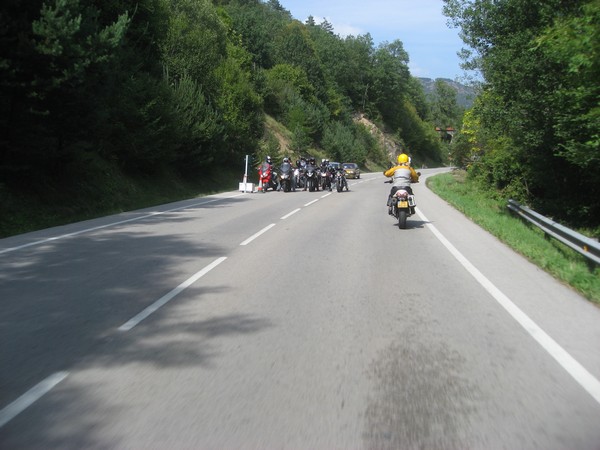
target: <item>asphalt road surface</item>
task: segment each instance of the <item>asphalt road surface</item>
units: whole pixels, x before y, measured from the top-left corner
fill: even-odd
[[[402,231],[387,213],[385,202],[390,186],[381,174],[364,174],[360,180],[349,180],[350,192],[226,193],[31,233],[0,240],[0,448],[5,449],[487,449],[600,449],[600,310],[510,250],[431,193],[422,182],[414,187],[419,211]],[[423,170],[422,181],[437,170]]]

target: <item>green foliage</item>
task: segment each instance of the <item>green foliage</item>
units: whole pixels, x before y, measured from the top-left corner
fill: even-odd
[[[167,173],[186,177],[218,170],[215,164],[236,164],[244,154],[257,154],[274,147],[272,138],[265,140],[265,112],[288,128],[277,132],[278,146],[288,146],[298,155],[309,153],[364,163],[384,164],[389,155],[367,129],[353,122],[357,110],[395,133],[424,159],[440,161],[438,142],[426,130],[430,107],[408,70],[408,55],[399,40],[375,47],[369,34],[340,38],[329,21],[300,23],[276,0],[118,0],[87,2],[79,0],[6,0],[0,4],[0,185],[4,196],[27,190],[42,201],[63,198],[45,193],[75,188],[104,211],[103,199],[95,195],[104,175],[109,186],[117,171],[136,178]]]
[[[438,175],[427,180],[427,185],[437,194],[462,212],[468,217],[546,271],[576,289],[590,300],[600,304],[600,268],[590,269],[585,258],[556,240],[546,238],[543,232],[517,217],[511,215],[506,206],[506,198],[490,195],[491,191],[458,172]]]
[[[365,132],[364,127],[360,127],[351,123],[347,124],[337,121],[327,126],[324,132],[322,144],[324,149],[331,159],[341,162],[364,162],[371,149],[375,147],[374,140],[368,131]]]
[[[404,151],[406,151],[418,161],[432,165],[438,164],[443,161],[442,148],[439,137],[430,123],[424,122],[419,116],[414,106],[407,99],[402,102],[402,109],[399,115],[397,134],[404,147]]]
[[[431,115],[433,123],[437,126],[443,128],[449,127],[458,128],[462,117],[463,111],[458,105],[457,100],[457,93],[452,87],[442,80],[439,79],[435,81],[435,89],[432,95],[431,104]]]
[[[370,97],[373,103],[384,120],[395,128],[398,121],[402,119],[401,109],[399,107],[407,97],[410,75],[408,67],[408,55],[404,49],[401,41],[397,40],[391,43],[384,43],[375,51],[372,75],[373,80],[370,92]]]
[[[214,161],[217,148],[218,137],[223,131],[223,120],[215,108],[211,106],[198,83],[188,75],[184,75],[181,80],[175,82],[173,86],[173,95],[174,115],[180,119],[177,125],[177,137],[174,141],[178,147],[175,153],[179,165],[189,170],[197,169]]]
[[[283,28],[275,38],[274,47],[274,59],[276,63],[284,64],[288,64],[302,68],[315,89],[317,97],[321,99],[325,99],[325,81],[321,64],[317,56],[315,48],[306,27],[297,21],[292,21]]]
[[[600,157],[598,152],[600,119],[599,92],[600,5],[597,0],[547,1],[533,9],[527,0],[506,0],[495,2],[472,2],[465,0],[446,0],[445,12],[462,30],[465,42],[473,49],[466,64],[480,69],[485,79],[483,96],[476,113],[480,128],[481,166],[490,185],[502,189],[513,188],[526,195],[530,203],[544,214],[560,218],[574,224],[597,224],[600,216]],[[511,176],[505,170],[513,170],[516,181],[503,181]]]
[[[215,70],[226,57],[226,28],[214,9],[207,0],[163,0],[165,9],[168,13],[168,26],[166,35],[160,41],[161,58],[168,79],[181,80],[186,74],[202,85],[204,90],[211,95],[218,91]]]

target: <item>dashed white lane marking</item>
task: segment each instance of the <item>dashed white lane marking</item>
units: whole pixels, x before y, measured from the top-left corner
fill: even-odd
[[[304,205],[304,207],[307,207],[319,201],[321,199],[315,199],[311,201]]]
[[[47,393],[68,376],[68,372],[59,372],[52,375],[39,383],[13,402],[0,410],[0,428],[1,428],[34,403]]]
[[[118,328],[119,331],[129,331],[149,316],[167,303],[202,277],[227,259],[226,257],[220,257],[185,281],[151,305],[129,320]]]
[[[263,234],[276,225],[277,224],[270,224],[241,243],[240,242],[240,246],[244,246],[248,244],[258,237]]]
[[[302,210],[300,209],[302,208],[298,208],[293,211],[287,214],[282,217],[281,216],[281,220],[284,220],[288,218],[294,214]]]
[[[600,404],[600,381],[596,378],[555,341],[519,308],[486,277],[439,232],[418,209],[416,214],[425,222],[427,226],[440,241],[461,264],[496,300],[573,378]]]

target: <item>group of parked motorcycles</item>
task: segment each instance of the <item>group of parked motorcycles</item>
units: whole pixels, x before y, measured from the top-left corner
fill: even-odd
[[[275,191],[280,189],[286,192],[298,189],[308,190],[312,192],[322,190],[332,191],[334,188],[341,193],[344,189],[349,190],[344,170],[340,167],[325,166],[319,167],[313,164],[308,164],[295,168],[285,159],[279,171],[275,171],[272,164],[266,162],[261,165],[258,172],[259,176],[259,181],[262,192],[266,192],[269,188]],[[407,218],[415,214],[416,201],[411,188],[407,186],[392,190],[389,213],[397,220],[399,229],[406,229],[407,223]]]
[[[311,192],[322,190],[327,190],[331,191],[335,188],[338,193],[349,189],[343,168],[323,167],[319,167],[309,164],[303,167],[294,168],[289,164],[282,164],[279,170],[275,170],[271,164],[263,163],[259,169],[259,181],[262,192],[266,192],[270,188],[274,191],[280,189],[286,192],[298,189],[307,190]]]

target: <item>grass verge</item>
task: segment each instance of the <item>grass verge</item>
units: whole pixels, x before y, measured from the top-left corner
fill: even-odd
[[[431,190],[464,214],[470,219],[553,276],[571,287],[593,302],[600,305],[600,267],[591,266],[586,258],[554,239],[548,239],[540,229],[513,215],[506,206],[506,201],[492,198],[489,193],[479,188],[477,184],[466,179],[464,172],[457,171],[428,178],[427,185]]]

